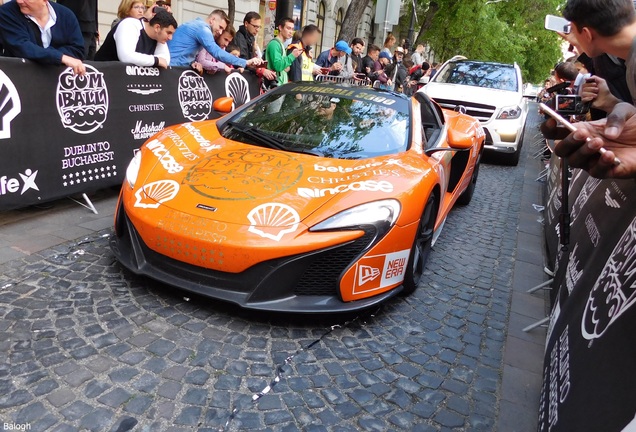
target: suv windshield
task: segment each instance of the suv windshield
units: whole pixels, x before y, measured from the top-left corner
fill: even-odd
[[[449,62],[446,66],[434,79],[435,82],[481,87],[507,91],[518,91],[518,86],[516,70],[513,66],[493,63],[476,62],[466,61],[460,61],[456,62]]]
[[[409,101],[399,96],[370,89],[310,84],[286,86],[263,97],[256,103],[228,119],[222,129],[223,137],[251,144],[326,157],[345,159],[360,159],[398,153],[407,149],[409,134]]]

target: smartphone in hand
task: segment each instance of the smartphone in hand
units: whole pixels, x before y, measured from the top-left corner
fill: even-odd
[[[547,15],[545,18],[545,23],[544,25],[546,30],[548,30],[560,33],[569,34],[571,31],[571,23],[567,20],[565,18],[553,15]]]

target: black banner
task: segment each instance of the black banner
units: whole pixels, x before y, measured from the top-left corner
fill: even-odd
[[[0,163],[0,211],[21,207],[120,184],[123,180],[126,168],[135,150],[148,138],[167,126],[190,121],[200,121],[216,117],[212,107],[213,101],[219,97],[233,96],[238,106],[259,94],[258,79],[250,72],[199,76],[195,71],[179,68],[162,69],[151,67],[141,67],[115,62],[88,62],[85,77],[74,76],[69,68],[44,66],[20,59],[0,58],[0,145],[2,152]]]
[[[557,252],[556,276],[553,288],[557,293],[549,327],[544,366],[539,422],[539,431],[636,431],[636,345],[633,341],[636,331],[636,208],[633,204],[636,199],[636,183],[632,180],[601,180],[593,178],[583,171],[575,169],[569,189],[571,220],[571,235],[568,250]],[[546,238],[550,250],[558,250],[554,212],[559,210],[559,182],[554,182],[546,206],[547,213]]]

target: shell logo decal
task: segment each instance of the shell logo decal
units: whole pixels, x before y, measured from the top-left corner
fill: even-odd
[[[291,233],[297,230],[299,225],[300,219],[298,212],[291,207],[285,204],[275,203],[267,203],[258,206],[249,212],[247,217],[250,223],[249,231],[262,237],[279,242],[285,234]]]
[[[135,207],[144,208],[158,208],[163,203],[172,200],[177,196],[180,186],[175,180],[161,180],[146,184],[135,193],[136,201],[134,205]]]
[[[248,81],[241,75],[236,73],[232,73],[226,78],[225,83],[226,96],[234,98],[234,108],[238,107],[250,101],[249,86]]]

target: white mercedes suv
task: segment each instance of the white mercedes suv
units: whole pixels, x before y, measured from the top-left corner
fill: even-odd
[[[436,101],[442,107],[452,109],[461,106],[465,107],[467,113],[480,121],[486,133],[485,149],[499,153],[506,164],[517,165],[523,141],[524,127],[528,109],[524,98],[521,72],[518,65],[469,60],[461,56],[457,56],[446,62],[430,82],[420,90]]]

